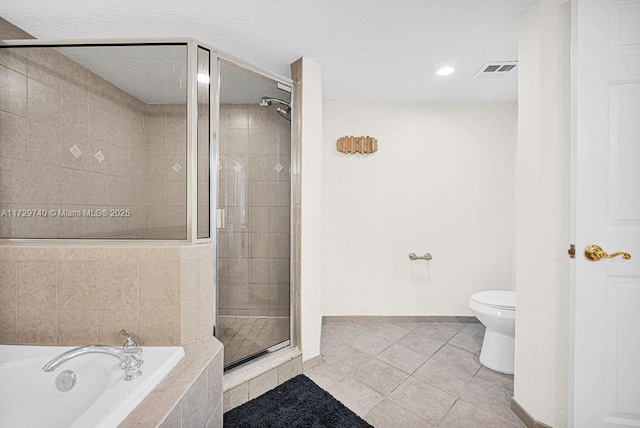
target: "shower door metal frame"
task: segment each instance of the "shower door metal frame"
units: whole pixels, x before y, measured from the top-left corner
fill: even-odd
[[[293,137],[291,128],[289,143],[290,156],[289,167],[290,193],[289,197],[290,209],[289,216],[290,220],[289,229],[290,239],[289,250],[289,339],[274,345],[254,355],[250,355],[228,365],[225,370],[231,369],[250,361],[263,355],[277,351],[287,347],[291,348],[299,345],[295,342],[296,320],[294,314],[295,306],[293,282],[295,268],[293,263],[295,236],[293,188],[293,177],[292,173],[293,159],[291,153],[293,153]],[[217,104],[216,117],[218,121],[215,129],[219,131],[220,93],[220,64],[225,63],[256,75],[261,78],[265,78],[277,85],[279,89],[284,90],[281,86],[288,88],[291,95],[291,125],[295,121],[294,110],[294,80],[253,65],[232,55],[218,52],[218,66]],[[219,132],[216,135],[216,183],[215,187],[217,193],[218,183],[217,175],[219,162]],[[214,311],[215,327],[217,331],[218,324],[218,307]],[[215,282],[217,286],[217,244],[216,251]],[[219,302],[218,293],[220,288],[216,286],[216,302]],[[216,209],[214,215],[217,211],[218,200],[216,198]]]

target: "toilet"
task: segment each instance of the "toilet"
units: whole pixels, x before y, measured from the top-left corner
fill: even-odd
[[[479,361],[488,368],[506,374],[514,374],[514,347],[515,325],[516,295],[515,291],[499,291],[484,291],[473,294],[468,302],[468,306],[473,313],[486,328]]]

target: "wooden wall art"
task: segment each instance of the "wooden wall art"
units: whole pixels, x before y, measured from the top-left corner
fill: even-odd
[[[350,136],[347,136],[337,139],[337,150],[343,153],[351,154],[356,153],[369,154],[377,151],[378,147],[378,143],[376,138],[365,136],[358,137]]]

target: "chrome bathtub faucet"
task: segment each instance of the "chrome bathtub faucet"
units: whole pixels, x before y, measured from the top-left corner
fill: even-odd
[[[120,366],[123,370],[125,375],[125,381],[130,381],[142,375],[140,368],[144,361],[139,357],[143,350],[136,345],[126,345],[121,348],[105,345],[88,345],[75,348],[61,354],[49,361],[43,368],[44,372],[51,372],[67,361],[80,356],[93,353],[111,355],[121,360]]]
[[[138,346],[138,344],[135,340],[126,330],[122,329],[119,333],[125,339],[125,343],[123,344],[123,348],[127,348],[136,347]]]

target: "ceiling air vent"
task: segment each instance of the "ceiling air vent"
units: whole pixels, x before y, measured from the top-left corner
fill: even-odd
[[[505,76],[517,66],[517,61],[495,61],[493,62],[489,62],[483,65],[471,78],[471,80],[484,79],[489,79],[500,78]]]

